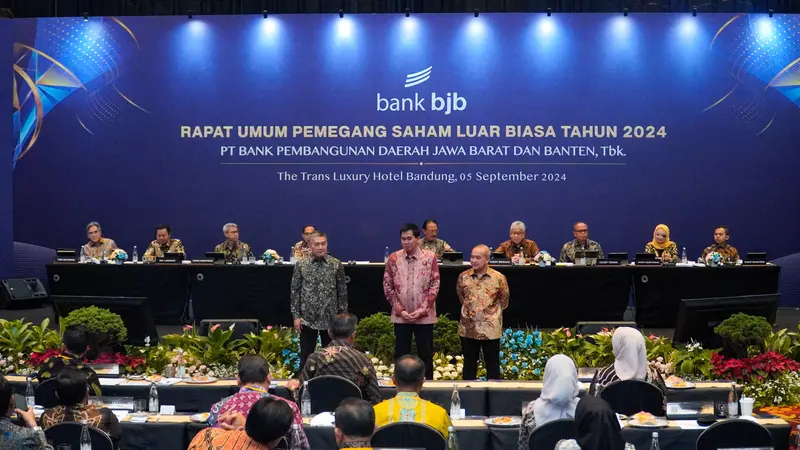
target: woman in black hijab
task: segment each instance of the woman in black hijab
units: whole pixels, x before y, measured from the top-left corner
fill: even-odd
[[[609,404],[603,399],[590,395],[583,395],[576,408],[575,417],[577,428],[577,440],[562,440],[557,443],[555,450],[635,450],[634,446],[625,442],[622,438],[620,425],[616,415]]]

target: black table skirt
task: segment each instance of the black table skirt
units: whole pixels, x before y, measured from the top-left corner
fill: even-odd
[[[509,308],[504,312],[504,325],[510,327],[536,326],[550,328],[575,325],[578,321],[621,321],[633,291],[639,325],[651,328],[674,328],[680,298],[777,293],[780,268],[776,266],[719,268],[633,267],[536,267],[496,266],[497,270],[506,275],[511,292]],[[179,324],[185,303],[191,298],[195,320],[254,318],[266,324],[291,326],[289,302],[293,266],[167,265],[126,265],[118,266],[63,264],[49,264],[48,271],[51,293],[65,295],[146,296],[157,324]],[[382,291],[383,265],[346,265],[350,311],[361,317],[390,310]],[[441,285],[436,304],[438,313],[458,319],[461,313],[455,289],[457,277],[467,266],[444,266],[440,268]]]
[[[178,450],[186,449],[191,439],[205,427],[201,424],[140,424],[122,423],[123,432],[120,447],[126,450]],[[461,450],[517,450],[519,430],[515,428],[458,428],[457,435]],[[695,448],[695,442],[703,430],[660,429],[659,434],[660,447],[664,449],[682,450]],[[306,426],[304,429],[313,450],[337,450],[332,428],[319,428]],[[638,450],[649,450],[652,430],[627,428],[622,431],[624,440],[635,445]],[[767,425],[766,427],[771,433],[775,450],[787,450],[789,445],[790,425]]]

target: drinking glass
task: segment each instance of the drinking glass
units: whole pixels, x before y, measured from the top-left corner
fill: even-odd
[[[69,444],[62,443],[57,445],[56,450],[72,450],[72,446]]]
[[[147,412],[148,409],[147,400],[143,399],[136,399],[134,402],[134,412],[137,413]]]

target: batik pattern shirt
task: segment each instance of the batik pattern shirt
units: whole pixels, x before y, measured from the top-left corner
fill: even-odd
[[[455,250],[445,241],[441,239],[436,239],[432,241],[428,241],[424,238],[420,238],[419,242],[419,246],[424,250],[426,250],[435,254],[437,258],[441,258],[444,252],[454,252]]]
[[[294,256],[297,260],[311,256],[311,250],[305,241],[303,240],[297,242],[293,247],[293,252]]]
[[[437,259],[433,253],[417,248],[414,254],[408,256],[404,250],[400,250],[391,254],[386,263],[383,282],[384,294],[392,308],[391,319],[393,323],[406,324],[434,324],[436,320],[436,313],[435,302],[440,286],[440,277]],[[422,309],[422,315],[416,321],[408,321],[402,318],[394,306],[398,305],[409,314]]]
[[[99,259],[103,259],[104,254],[108,257],[115,250],[118,248],[114,240],[107,238],[101,238],[97,243],[89,242],[83,246],[83,254],[89,257]]]
[[[79,423],[86,421],[87,425],[101,430],[107,433],[115,442],[119,441],[121,434],[121,427],[117,418],[110,409],[84,404],[78,404],[70,406],[58,406],[45,410],[40,419],[42,428],[46,430],[56,425],[66,422],[75,422]]]
[[[616,373],[615,366],[612,364],[596,372],[590,385],[589,394],[599,396],[603,388],[609,384],[621,380]],[[663,395],[663,402],[664,412],[666,412],[667,402],[667,388],[663,378],[659,372],[652,367],[648,366],[643,381],[647,382],[659,388]]]
[[[317,351],[309,356],[301,374],[301,382],[310,380],[317,376],[332,375],[341,377],[351,381],[361,390],[363,398],[373,404],[380,402],[381,398],[375,370],[370,358],[365,354],[353,348],[351,344],[345,341],[334,340],[326,347]]]
[[[178,239],[174,239],[170,238],[167,243],[163,245],[159,244],[157,240],[152,241],[145,252],[144,257],[149,258],[156,258],[163,257],[165,253],[176,253],[185,254],[185,250],[182,242]]]
[[[666,248],[662,249],[656,248],[651,242],[646,245],[645,249],[645,253],[655,254],[657,257],[662,258],[664,254],[671,256],[671,261],[676,262],[678,258],[678,254],[677,245],[675,242],[671,242]]]
[[[56,378],[57,376],[65,367],[70,366],[82,372],[86,375],[90,388],[90,393],[96,396],[102,396],[102,391],[98,376],[92,368],[86,365],[79,357],[65,352],[58,356],[53,357],[47,360],[40,368],[36,376],[39,382],[41,383],[52,378]]]
[[[739,258],[739,254],[737,249],[727,243],[721,244],[713,244],[705,248],[702,253],[701,257],[704,262],[708,254],[715,252],[719,253],[722,258],[723,262],[736,262]]]
[[[374,406],[375,415],[377,428],[393,423],[402,422],[410,422],[426,424],[432,427],[441,433],[446,439],[448,436],[448,428],[451,424],[448,413],[441,407],[431,402],[421,399],[417,393],[411,392],[400,392],[393,398],[382,402]]]
[[[302,449],[309,449],[310,445],[304,432],[301,412],[294,402],[290,402],[280,397],[270,395],[268,391],[258,386],[243,386],[237,394],[227,397],[212,405],[207,423],[211,426],[215,427],[219,427],[218,420],[219,416],[231,411],[236,411],[247,417],[254,404],[264,397],[271,397],[278,400],[286,402],[291,408],[293,413],[293,423],[300,427],[300,445]],[[291,432],[286,435],[287,442],[291,442]]]
[[[35,430],[15,425],[11,421],[9,417],[0,417],[0,450],[52,450],[52,446],[48,444],[43,430]]]
[[[241,262],[243,255],[246,255],[249,259],[253,254],[251,248],[248,244],[241,241],[231,244],[226,241],[217,245],[214,250],[215,253],[223,253],[225,257],[225,262],[229,264],[233,264]]]
[[[540,251],[538,246],[534,240],[524,239],[519,244],[515,244],[512,240],[509,239],[498,246],[493,252],[501,252],[505,254],[508,259],[510,259],[514,256],[522,253],[523,257],[527,259],[530,258],[534,258]]]
[[[487,272],[481,275],[477,274],[474,269],[470,269],[460,274],[457,283],[457,293],[462,306],[459,324],[459,336],[470,339],[485,340],[500,339],[502,334],[502,318],[503,310],[509,306],[509,288],[505,276],[492,268],[487,268]]]
[[[561,250],[559,261],[562,262],[567,262],[574,263],[576,252],[581,249],[584,251],[598,251],[598,259],[603,259],[604,255],[600,244],[595,241],[588,239],[585,245],[581,245],[577,240],[570,241],[564,244]]]
[[[187,450],[270,450],[267,446],[257,442],[248,436],[244,430],[224,430],[217,428],[207,428],[202,430],[194,437]]]
[[[327,255],[322,258],[303,258],[295,264],[291,285],[291,311],[294,319],[302,319],[306,326],[316,330],[328,330],[330,319],[339,313],[346,312],[348,307],[346,278],[343,264],[337,258]]]

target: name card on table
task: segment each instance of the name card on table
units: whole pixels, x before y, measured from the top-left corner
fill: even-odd
[[[765,260],[743,260],[742,262],[742,266],[767,265],[767,261]]]
[[[509,260],[490,260],[489,263],[491,265],[512,265],[512,262]]]
[[[618,260],[601,259],[597,261],[597,265],[600,266],[621,266],[621,262],[622,261]]]
[[[54,262],[67,263],[73,263],[78,262],[78,259],[75,257],[57,257]]]
[[[212,258],[201,258],[199,259],[192,259],[191,262],[197,264],[212,264],[216,261]]]
[[[637,266],[659,266],[663,263],[659,260],[640,260],[635,262],[636,267]]]
[[[180,262],[180,260],[175,258],[169,258],[159,257],[157,258],[156,259],[156,263],[167,264],[175,264]]]

